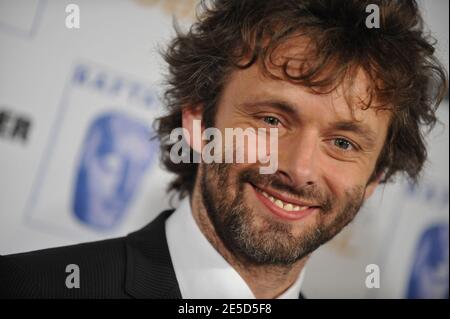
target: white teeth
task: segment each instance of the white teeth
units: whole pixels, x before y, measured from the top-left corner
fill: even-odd
[[[275,199],[275,205],[276,205],[281,208],[284,208],[284,205],[282,201],[277,199],[276,201]]]
[[[267,198],[277,206],[287,211],[302,211],[307,209],[309,207],[305,206],[302,206],[294,205],[290,203],[283,202],[282,200],[275,198],[272,196],[263,191],[260,192],[264,195],[263,196]]]

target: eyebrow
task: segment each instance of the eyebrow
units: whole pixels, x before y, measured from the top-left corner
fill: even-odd
[[[248,107],[268,106],[279,109],[281,111],[299,120],[300,116],[300,115],[296,107],[293,105],[284,101],[274,100],[266,100],[262,101],[250,102],[245,102],[240,105],[242,105]]]

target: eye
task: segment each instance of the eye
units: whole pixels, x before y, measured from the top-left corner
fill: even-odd
[[[334,140],[334,145],[339,148],[343,150],[347,151],[355,149],[354,145],[349,141],[347,139],[341,138],[337,138],[335,139]]]
[[[272,126],[278,126],[281,122],[278,118],[271,116],[265,116],[264,118],[263,116],[263,121],[268,124]]]

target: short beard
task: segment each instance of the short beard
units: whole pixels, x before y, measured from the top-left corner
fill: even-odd
[[[230,169],[235,165],[213,163],[201,166],[200,188],[203,204],[216,233],[229,251],[243,263],[259,265],[289,266],[302,259],[338,234],[346,225],[352,221],[362,205],[365,188],[361,186],[357,186],[346,192],[346,201],[338,205],[332,196],[328,196],[316,189],[295,189],[291,186],[281,183],[276,175],[260,175],[257,169],[245,169],[238,173],[235,181],[231,180]],[[320,215],[335,214],[335,218],[331,223],[325,224],[323,219],[318,219],[319,223],[303,230],[299,235],[295,236],[292,232],[293,225],[272,220],[265,219],[263,225],[258,225],[254,218],[259,214],[247,206],[244,201],[244,186],[248,182],[258,185],[271,185],[274,189],[287,190],[299,197],[321,203]]]

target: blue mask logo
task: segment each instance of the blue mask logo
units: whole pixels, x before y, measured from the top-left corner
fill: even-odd
[[[144,176],[147,169],[155,159],[158,149],[158,143],[150,139],[152,135],[148,124],[138,121],[120,113],[107,113],[100,116],[91,123],[81,149],[80,160],[76,175],[75,191],[73,199],[73,212],[77,219],[83,223],[94,228],[107,230],[117,225],[126,212]]]
[[[407,293],[407,298],[416,299],[423,299],[430,298],[437,299],[448,298],[449,278],[449,227],[445,223],[428,227],[423,233],[418,244],[410,277]]]

